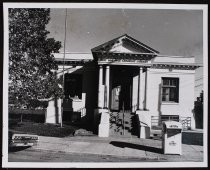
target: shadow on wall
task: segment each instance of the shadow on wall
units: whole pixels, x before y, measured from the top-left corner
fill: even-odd
[[[163,152],[162,148],[156,148],[154,147],[141,145],[135,144],[124,142],[114,141],[112,141],[109,143],[117,147],[124,148],[126,147],[129,148],[141,150],[152,152],[157,153],[163,153]]]
[[[182,132],[182,144],[194,145],[198,145],[203,146],[203,133],[201,132],[195,132],[187,131],[185,132],[186,131]]]

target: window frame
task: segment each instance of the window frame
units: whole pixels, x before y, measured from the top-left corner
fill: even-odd
[[[73,98],[77,96],[78,96],[79,99],[82,100],[83,83],[83,76],[84,75],[80,74],[67,73],[66,75],[65,73],[64,82],[64,95],[68,98]]]
[[[161,101],[164,103],[179,103],[179,82],[180,82],[178,77],[162,77],[161,80]],[[164,80],[167,80],[168,83],[164,83]],[[165,96],[165,99],[162,98]],[[163,92],[166,91],[168,92]]]

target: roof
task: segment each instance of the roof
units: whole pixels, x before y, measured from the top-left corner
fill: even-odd
[[[135,53],[139,54],[141,53],[156,54],[160,53],[158,51],[152,48],[137,40],[131,37],[126,34],[125,34],[121,36],[109,41],[102,44],[90,50],[94,53],[95,52],[102,52],[119,53]],[[120,46],[122,50],[122,47],[127,48],[127,51],[120,51],[119,45]],[[114,49],[116,50],[113,50]]]
[[[121,36],[104,43],[90,50],[93,53],[82,53],[76,52],[72,53],[66,52],[65,55],[65,62],[64,59],[64,53],[54,53],[54,57],[58,64],[63,64],[68,65],[75,64],[73,65],[83,64],[90,61],[95,60],[101,63],[120,62],[127,62],[130,64],[134,63],[138,65],[138,63],[142,64],[143,61],[145,65],[148,61],[153,68],[164,68],[171,67],[181,69],[194,69],[202,66],[195,63],[195,59],[193,56],[189,57],[183,56],[178,56],[162,55],[156,50],[135,39],[131,37],[126,34]]]
[[[194,64],[195,62],[195,58],[193,56],[189,57],[181,56],[174,56],[162,55],[158,55],[154,58],[153,59],[152,63],[156,64],[161,63],[165,64],[169,63],[180,64]]]
[[[65,52],[65,61],[73,61],[88,60],[93,60],[93,57],[91,53],[71,53],[67,52],[66,54]],[[54,55],[56,61],[63,61],[64,57],[64,53],[56,53],[52,54]]]
[[[161,66],[168,65],[188,67],[197,68],[202,66],[196,63],[195,62],[195,57],[193,56],[188,57],[184,56],[177,56],[161,55],[157,55],[156,57],[152,59],[152,65],[157,67],[158,65]]]

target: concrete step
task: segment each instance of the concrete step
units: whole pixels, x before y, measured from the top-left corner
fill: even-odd
[[[132,136],[131,132],[130,132],[126,130],[123,132],[123,129],[110,129],[110,133],[108,134],[113,135],[119,135],[122,136],[120,135]]]
[[[125,135],[131,136],[131,129],[133,128],[132,125],[133,127],[133,122],[132,122],[134,114],[131,113],[131,111],[126,111],[125,110],[124,115],[121,110],[120,112],[114,112],[110,113],[110,134],[117,135],[123,135],[123,130],[125,127],[125,132],[124,136]]]

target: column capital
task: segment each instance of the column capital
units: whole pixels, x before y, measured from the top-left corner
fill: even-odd
[[[139,76],[142,74],[144,69],[142,68],[144,67],[139,67]]]
[[[102,65],[98,65],[100,69],[101,68],[104,67]]]
[[[110,69],[110,65],[106,65],[106,69]]]
[[[147,72],[148,68],[146,67],[144,67],[143,70],[143,72]]]

